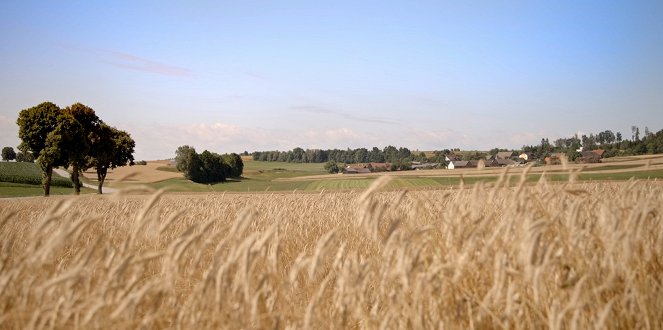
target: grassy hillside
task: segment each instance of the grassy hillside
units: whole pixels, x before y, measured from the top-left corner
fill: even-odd
[[[0,162],[0,182],[4,182],[24,184],[35,185],[41,185],[41,179],[42,173],[39,167],[34,163],[20,162]],[[73,187],[71,180],[53,173],[51,185],[59,187]]]

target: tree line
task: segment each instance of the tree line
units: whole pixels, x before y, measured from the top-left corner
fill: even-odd
[[[17,153],[12,146],[7,146],[3,148],[1,153],[2,157],[2,160],[7,162],[10,161],[15,160],[18,162],[34,162],[34,157],[31,152],[24,152],[20,151]]]
[[[102,194],[102,187],[109,169],[127,165],[133,165],[135,143],[129,133],[108,125],[97,116],[92,108],[80,103],[76,103],[63,109],[51,102],[44,102],[36,106],[20,111],[17,121],[21,143],[18,149],[24,154],[31,154],[42,171],[42,184],[45,196],[49,196],[53,167],[71,167],[71,177],[76,195],[80,193],[81,183],[80,176],[84,170],[91,168],[96,170],[98,181],[98,192]]]
[[[626,156],[663,153],[663,129],[655,133],[651,132],[646,126],[641,137],[640,128],[636,126],[632,126],[630,139],[624,138],[621,132],[614,133],[610,129],[596,134],[583,135],[579,136],[577,134],[571,137],[555,139],[551,144],[548,138],[542,138],[540,145],[523,146],[522,151],[524,152],[531,153],[537,157],[542,158],[553,153],[565,153],[569,160],[575,160],[583,155],[577,150],[589,151],[599,149],[604,149],[603,158],[619,156]]]
[[[186,178],[197,183],[215,183],[224,182],[229,178],[240,178],[243,173],[243,169],[244,165],[240,155],[234,153],[222,155],[205,150],[199,155],[193,146],[184,145],[179,147],[176,151],[176,156],[175,161],[177,170],[183,173]]]
[[[428,162],[437,162],[444,161],[443,155],[438,154],[428,158],[424,152],[413,152],[407,148],[403,147],[397,148],[393,146],[388,146],[382,149],[375,147],[371,149],[362,148],[341,150],[342,149],[307,149],[297,148],[287,151],[256,151],[251,154],[253,160],[262,161],[272,161],[302,163],[323,163],[331,161],[339,163],[388,163],[395,164],[408,163],[413,161]]]
[[[552,153],[566,153],[570,160],[574,160],[582,155],[578,150],[593,150],[601,148],[605,150],[603,157],[607,157],[663,153],[663,130],[653,133],[646,126],[642,138],[638,126],[632,126],[632,132],[631,139],[624,139],[621,133],[606,130],[596,134],[592,133],[588,135],[574,136],[567,138],[560,138],[550,143],[548,138],[542,138],[540,145],[525,145],[519,150],[514,150],[495,148],[487,152],[462,152],[462,160],[476,160],[495,155],[501,151],[523,152],[533,154],[535,158],[542,159]],[[342,149],[309,149],[297,148],[287,151],[256,151],[251,154],[253,160],[304,163],[343,163],[347,164],[356,163],[390,163],[398,169],[414,161],[421,162],[438,163],[446,167],[445,156],[461,150],[457,148],[438,150],[434,151],[427,155],[422,152],[412,152],[408,148],[389,146],[382,149],[375,147],[371,149],[362,148],[341,150]]]

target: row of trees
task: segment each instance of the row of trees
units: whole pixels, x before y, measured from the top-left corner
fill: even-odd
[[[560,138],[551,143],[548,138],[543,138],[540,145],[523,146],[521,150],[512,150],[497,148],[492,149],[488,152],[462,152],[462,160],[476,160],[495,155],[501,151],[527,152],[532,154],[540,160],[552,153],[566,153],[570,160],[574,160],[582,155],[577,150],[594,150],[600,148],[606,150],[604,157],[611,157],[621,155],[636,155],[656,153],[663,153],[663,143],[659,138],[663,134],[663,130],[653,134],[646,126],[641,139],[639,127],[633,126],[630,140],[624,139],[621,133],[606,130],[599,133],[579,136],[575,135],[568,138]],[[305,163],[328,163],[328,171],[333,172],[337,170],[339,164],[364,163],[374,162],[379,163],[387,162],[393,164],[398,168],[413,161],[435,163],[446,166],[445,155],[461,149],[447,149],[435,151],[428,155],[421,152],[411,152],[408,148],[388,146],[382,149],[375,147],[371,149],[362,148],[341,150],[337,149],[306,149],[298,148],[288,151],[258,151],[251,154],[254,160]]]
[[[213,183],[224,182],[228,178],[240,178],[243,173],[243,169],[244,165],[240,155],[234,153],[222,155],[205,150],[200,154],[196,153],[195,147],[185,145],[179,147],[176,151],[176,168],[183,173],[186,178],[194,182],[201,183]]]
[[[403,147],[399,148],[392,146],[388,146],[382,149],[375,147],[371,149],[362,148],[341,150],[339,149],[306,149],[298,148],[288,151],[258,151],[252,153],[253,159],[259,161],[273,161],[303,163],[323,163],[331,161],[339,163],[367,163],[371,162],[378,163],[402,163],[414,161],[418,161],[425,162],[429,161],[436,162],[438,157],[427,158],[425,154],[413,152],[408,149]]]
[[[582,155],[577,151],[581,149],[585,151],[600,149],[605,150],[603,157],[625,156],[636,155],[663,153],[663,129],[655,133],[650,131],[648,127],[645,127],[643,136],[641,138],[639,126],[632,126],[632,132],[631,139],[624,139],[621,132],[614,133],[610,130],[606,130],[597,134],[593,134],[578,136],[577,134],[568,138],[560,138],[550,143],[549,138],[542,138],[540,145],[523,146],[522,151],[533,154],[539,158],[542,158],[552,153],[565,153],[570,160],[574,160]]]
[[[77,103],[63,109],[51,102],[44,102],[34,107],[22,110],[16,122],[19,127],[19,137],[22,141],[19,148],[23,154],[31,153],[42,171],[42,183],[45,197],[50,194],[50,184],[54,167],[71,167],[71,176],[76,195],[80,193],[81,183],[80,178],[81,172],[91,167],[96,170],[98,181],[98,192],[102,194],[102,187],[109,169],[133,163],[134,141],[128,133],[110,126],[103,122],[90,107]]]

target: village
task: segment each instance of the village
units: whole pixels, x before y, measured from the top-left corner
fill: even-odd
[[[559,165],[568,159],[566,153],[552,153],[542,159],[538,158],[534,153],[518,153],[514,151],[501,151],[493,155],[488,155],[481,159],[462,160],[465,158],[461,154],[449,153],[444,156],[445,163],[411,161],[408,166],[396,166],[395,164],[382,162],[382,163],[375,162],[348,164],[342,170],[341,174],[364,174],[376,172],[380,172],[406,170],[420,170],[441,169],[445,168],[449,170],[494,167],[513,167],[531,165],[538,166]],[[583,151],[579,149],[581,156],[575,159],[575,163],[600,163],[605,150],[599,149],[588,151]]]

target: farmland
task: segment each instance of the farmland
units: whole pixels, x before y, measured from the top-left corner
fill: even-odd
[[[213,185],[197,184],[185,179],[168,161],[150,161],[145,165],[121,167],[110,171],[105,186],[113,188],[128,188],[140,186],[156,189],[166,188],[168,192],[283,192],[302,191],[317,192],[325,190],[350,190],[364,189],[385,173],[376,173],[353,175],[326,174],[321,164],[273,162],[266,162],[246,160],[243,178]],[[473,169],[408,171],[388,172],[396,178],[389,183],[387,189],[436,189],[463,184],[488,183],[495,182],[505,172],[512,182],[517,180],[524,171],[528,172],[526,182],[535,183],[543,176],[553,182],[562,182],[569,181],[569,170],[573,172],[574,179],[581,181],[623,181],[631,178],[644,179],[663,179],[663,155],[654,155],[611,159],[604,163],[585,165],[570,164],[567,169],[562,165],[527,168],[488,168],[481,170]],[[37,196],[41,194],[40,189],[29,189],[20,193],[20,186],[15,186],[11,192],[7,188],[0,186],[0,196]],[[85,173],[86,182],[96,184],[96,175],[92,170]],[[37,172],[31,175],[36,178]]]
[[[530,185],[524,176],[512,181],[504,174],[490,183],[412,191],[390,189],[411,184],[431,185],[437,178],[390,178],[326,181],[355,191],[332,191],[339,187],[318,186],[326,191],[313,194],[269,193],[200,194],[151,192],[146,195],[117,194],[109,196],[52,197],[47,199],[0,200],[0,309],[4,310],[0,323],[3,328],[312,328],[435,328],[439,327],[568,328],[660,328],[663,324],[663,286],[659,283],[663,273],[663,184],[654,180],[593,183],[551,183],[545,177]]]
[[[6,182],[26,184],[37,185],[41,185],[41,171],[35,163],[25,162],[0,162],[0,182]],[[65,187],[72,187],[71,179],[60,176],[53,172],[52,181],[52,186]]]

